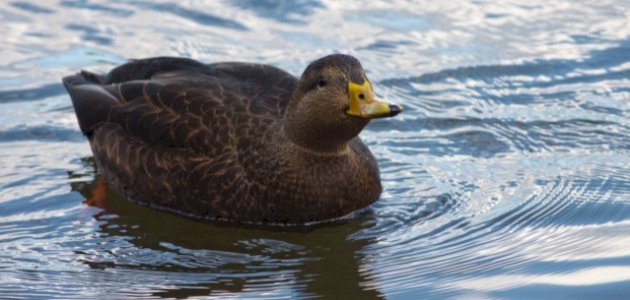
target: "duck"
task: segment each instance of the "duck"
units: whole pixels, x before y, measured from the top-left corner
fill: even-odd
[[[131,201],[154,208],[197,219],[253,224],[303,225],[338,219],[367,207],[379,198],[382,191],[378,162],[358,135],[372,119],[394,117],[403,110],[401,105],[389,103],[378,98],[359,60],[351,55],[333,54],[312,61],[298,78],[272,65],[242,62],[221,62],[206,64],[189,58],[161,57],[132,60],[113,69],[105,75],[84,71],[63,78],[63,83],[70,96],[81,132],[87,137],[98,169],[107,186]]]

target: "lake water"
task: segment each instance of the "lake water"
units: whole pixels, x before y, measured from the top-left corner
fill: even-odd
[[[424,298],[474,298],[627,299],[630,294],[630,13],[626,0],[577,1],[372,1],[365,3],[308,0],[298,1],[6,1],[0,4],[0,298],[128,298],[132,297],[303,298],[319,297],[415,299]],[[189,57],[208,62],[235,60],[274,64],[298,76],[309,61],[334,52],[351,53],[361,60],[378,94],[407,108],[396,118],[373,121],[361,135],[380,163],[384,192],[366,215],[347,223],[300,230],[276,230],[207,224],[137,206],[108,191],[105,202],[85,201],[99,185],[87,140],[80,134],[69,98],[60,83],[61,77],[85,69],[103,73],[128,59],[167,55]]]

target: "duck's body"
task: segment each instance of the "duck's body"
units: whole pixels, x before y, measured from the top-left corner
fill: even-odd
[[[366,119],[350,117],[348,123],[355,135],[340,144],[335,140],[339,134],[331,132],[329,142],[312,142],[310,137],[320,135],[326,128],[286,116],[289,110],[298,116],[303,108],[294,100],[303,87],[294,76],[272,66],[241,63],[202,64],[192,60],[175,58],[156,58],[130,62],[115,69],[104,78],[86,72],[63,79],[71,96],[81,129],[88,137],[99,169],[109,184],[120,193],[138,203],[198,218],[254,223],[275,223],[298,224],[340,217],[375,201],[382,192],[377,164],[369,150],[356,135],[367,123]]]

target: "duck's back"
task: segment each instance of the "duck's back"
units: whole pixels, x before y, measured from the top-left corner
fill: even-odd
[[[171,58],[155,58],[130,62],[113,70],[104,78],[87,72],[64,78],[64,83],[71,96],[81,129],[88,137],[99,169],[110,185],[130,199],[147,205],[205,218],[234,219],[250,218],[259,209],[260,204],[246,199],[252,195],[264,196],[266,187],[247,179],[251,172],[274,172],[277,167],[262,151],[269,148],[265,143],[270,143],[296,83],[296,79],[290,74],[271,66],[241,63],[222,63],[206,65],[192,60]]]
[[[163,57],[140,60],[135,60],[114,69],[103,79],[98,82],[104,85],[119,85],[113,94],[123,92],[132,93],[131,97],[143,99],[137,93],[143,88],[134,88],[139,84],[149,84],[167,87],[166,90],[182,93],[202,93],[198,95],[210,98],[223,105],[246,109],[250,115],[275,116],[281,115],[297,83],[297,79],[289,73],[269,65],[235,62],[227,62],[211,64],[203,64],[191,59]],[[178,98],[186,100],[194,98],[188,96]],[[193,109],[192,113],[204,113]]]

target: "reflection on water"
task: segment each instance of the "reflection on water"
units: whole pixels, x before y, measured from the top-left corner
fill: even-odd
[[[625,298],[630,290],[630,117],[630,27],[624,1],[605,0],[587,4],[568,1],[487,2],[471,1],[432,2],[382,1],[363,3],[316,1],[240,1],[214,2],[61,0],[53,2],[15,1],[0,3],[0,25],[5,41],[0,47],[0,195],[0,296],[25,298],[162,297],[179,298],[201,296],[260,298],[332,297],[363,298],[536,298]],[[298,75],[308,61],[337,50],[360,57],[379,94],[405,106],[406,112],[396,118],[372,122],[362,136],[379,160],[385,192],[364,216],[341,224],[297,229],[248,228],[198,222],[141,207],[122,199],[101,184],[86,140],[79,132],[69,99],[59,79],[82,68],[102,73],[130,58],[164,55],[186,56],[205,61],[241,60],[272,63]]]

